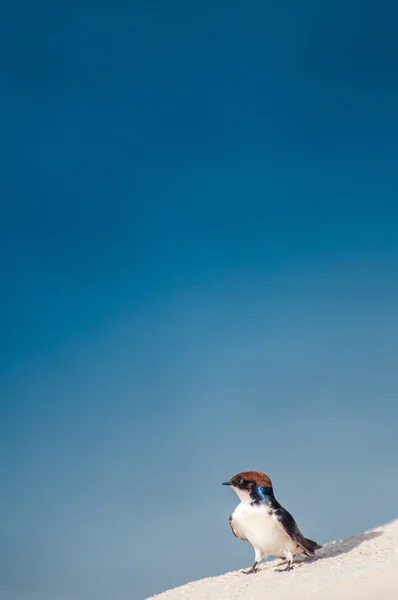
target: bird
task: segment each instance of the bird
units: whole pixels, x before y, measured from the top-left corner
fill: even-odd
[[[275,497],[271,480],[265,473],[254,471],[240,472],[221,485],[231,486],[241,501],[229,518],[229,523],[233,533],[239,539],[248,541],[252,545],[255,552],[255,561],[251,568],[242,572],[249,575],[258,571],[258,565],[266,554],[282,558],[287,564],[284,569],[276,568],[277,571],[290,571],[293,567],[293,556],[304,553],[306,556],[313,557],[316,549],[321,549],[321,545],[303,536],[291,514],[279,504]]]

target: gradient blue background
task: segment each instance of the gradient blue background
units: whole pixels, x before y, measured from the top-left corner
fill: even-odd
[[[7,600],[136,600],[186,581],[252,564],[252,548],[232,537],[227,520],[238,499],[219,484],[239,470],[262,469],[273,478],[277,498],[292,511],[306,535],[323,542],[375,526],[397,516],[398,338],[398,215],[397,198],[398,82],[397,3],[356,1],[208,2],[45,2],[4,4],[0,21],[2,68],[0,95],[2,141],[1,246],[1,427],[0,598]]]

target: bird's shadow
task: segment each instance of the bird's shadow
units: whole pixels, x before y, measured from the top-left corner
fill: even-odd
[[[343,554],[348,553],[363,543],[378,537],[384,533],[381,531],[371,531],[354,536],[350,538],[329,543],[324,546],[318,551],[314,557],[298,559],[296,563],[307,562],[313,562],[324,559],[337,557]]]

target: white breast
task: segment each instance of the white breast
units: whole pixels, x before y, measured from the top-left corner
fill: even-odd
[[[255,505],[242,502],[238,506],[232,515],[233,525],[252,545],[259,554],[263,555],[270,555],[284,557],[286,551],[290,551],[294,554],[296,553],[297,545],[284,531],[267,506],[263,504]]]

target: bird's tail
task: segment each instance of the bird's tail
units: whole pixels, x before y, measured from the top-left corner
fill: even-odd
[[[316,549],[317,550],[323,547],[321,545],[314,541],[307,538],[304,538],[306,543],[305,542],[305,547],[309,552],[314,553]]]

